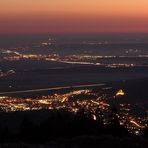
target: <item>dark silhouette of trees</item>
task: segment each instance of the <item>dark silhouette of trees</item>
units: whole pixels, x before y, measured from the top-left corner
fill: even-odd
[[[129,132],[127,131],[128,130],[123,127],[125,126],[120,125],[119,118],[120,116],[119,115],[120,113],[116,107],[113,107],[112,110],[111,114],[110,117],[111,115],[111,120],[109,125],[106,126],[106,130],[104,131],[108,134],[112,134],[110,135],[122,137],[129,136]]]
[[[102,113],[96,112],[97,114],[95,119],[92,113],[88,113],[84,110],[81,110],[75,114],[64,110],[56,110],[51,113],[47,118],[39,122],[39,124],[35,124],[32,119],[25,115],[20,125],[20,127],[18,133],[16,134],[10,132],[9,128],[6,127],[4,128],[0,126],[0,143],[3,142],[17,142],[38,143],[42,143],[49,142],[53,140],[64,139],[70,139],[75,137],[86,136],[90,136],[101,137],[105,135],[110,135],[114,137],[126,137],[131,136],[128,132],[124,127],[120,125],[119,118],[119,113],[117,109],[113,109],[111,115],[111,117],[110,124],[106,125],[104,125],[102,120],[104,119],[101,114]],[[147,137],[148,133],[147,129],[144,131],[145,137]]]
[[[24,141],[32,142],[38,140],[37,137],[38,137],[37,133],[38,135],[38,129],[37,125],[35,125],[29,117],[25,116],[23,119],[23,120],[20,126],[20,131],[18,137],[19,140]]]
[[[144,137],[148,138],[148,127],[144,129]]]
[[[11,142],[13,139],[12,134],[8,127],[6,126],[2,127],[2,125],[0,125],[0,143],[7,141],[7,142]]]

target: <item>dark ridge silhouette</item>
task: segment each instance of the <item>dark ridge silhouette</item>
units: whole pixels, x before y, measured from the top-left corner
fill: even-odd
[[[148,127],[144,129],[144,137],[148,138]]]
[[[30,112],[27,114],[22,113],[24,116],[22,120],[19,125],[18,131],[15,134],[9,127],[5,126],[0,126],[0,145],[11,144],[16,144],[18,148],[20,147],[29,147],[29,145],[43,145],[48,142],[51,147],[72,147],[76,145],[76,147],[95,147],[99,146],[99,147],[103,146],[106,147],[111,145],[109,144],[113,144],[114,146],[123,147],[116,139],[118,139],[122,143],[127,142],[129,148],[134,146],[132,144],[133,142],[137,142],[137,145],[141,146],[141,140],[146,143],[148,132],[147,128],[145,129],[143,137],[137,137],[128,133],[127,129],[120,125],[117,114],[118,114],[118,110],[115,108],[113,108],[111,114],[110,122],[108,125],[104,125],[102,120],[99,115],[95,121],[91,113],[86,114],[84,110],[81,110],[75,114],[69,112],[65,110],[56,110],[49,112],[48,110],[48,117],[36,123],[30,115],[31,114],[35,116],[40,114],[40,112],[36,111],[32,113]],[[25,143],[27,145],[21,146],[21,143]],[[7,113],[8,117],[12,114],[13,113]],[[105,139],[109,142],[105,144]],[[84,142],[82,145],[80,141]],[[52,141],[55,141],[53,145]],[[137,138],[137,141],[134,139]],[[46,111],[41,111],[44,112]]]

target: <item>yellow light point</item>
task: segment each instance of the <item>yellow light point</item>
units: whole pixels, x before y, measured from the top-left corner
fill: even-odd
[[[9,97],[6,96],[0,96],[0,99],[5,99]]]
[[[65,98],[62,98],[61,102],[63,103],[64,102],[67,100],[67,97],[63,97]]]
[[[45,104],[49,104],[50,103],[46,100],[39,100],[39,103]]]
[[[116,94],[116,96],[124,96],[125,94],[126,93],[122,90],[119,90]]]
[[[92,115],[94,121],[95,120],[96,122],[97,118],[96,115],[92,114],[94,115]]]
[[[90,101],[95,104],[100,105],[100,103],[92,100]]]
[[[130,122],[136,126],[142,128],[142,126],[135,121],[131,120]]]

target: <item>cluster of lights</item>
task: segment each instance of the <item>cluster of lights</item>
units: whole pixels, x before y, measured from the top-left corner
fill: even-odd
[[[2,96],[0,98],[0,109],[1,111],[10,112],[19,111],[36,110],[47,109],[51,110],[56,109],[65,109],[69,111],[70,112],[76,113],[81,110],[84,110],[87,115],[91,114],[92,118],[92,119],[97,120],[100,118],[103,120],[104,124],[109,124],[110,120],[109,116],[111,115],[112,111],[112,106],[109,102],[108,95],[105,93],[100,92],[102,91],[94,92],[91,90],[85,89],[87,90],[78,90],[63,94],[57,94],[45,96],[38,97],[36,98],[25,98],[27,99],[21,98]],[[129,131],[135,134],[140,134],[143,129],[144,128],[148,126],[144,123],[146,123],[147,119],[146,117],[140,118],[142,117],[137,117],[130,114],[130,112],[132,108],[130,104],[120,104],[119,111],[121,114],[116,113],[117,118],[118,117],[120,124],[127,128]],[[120,90],[115,93],[115,97],[119,98],[125,95],[125,92],[122,90]]]
[[[4,77],[8,76],[13,75],[16,73],[14,70],[9,70],[5,72],[4,73],[1,69],[0,72],[0,77]]]
[[[13,51],[7,50],[0,50],[0,53],[2,53],[0,59],[0,61],[5,60],[12,61],[16,61],[24,59],[31,60],[40,60],[51,61],[55,61],[65,63],[73,64],[88,65],[94,65],[108,67],[112,68],[125,67],[130,67],[139,66],[134,64],[120,63],[101,63],[96,61],[99,59],[113,59],[118,58],[117,56],[101,56],[85,55],[71,55],[63,56],[56,54],[46,54],[48,55],[42,54],[24,54],[11,50]],[[43,45],[47,44],[48,46],[48,43],[42,43]],[[120,58],[125,58],[121,56],[121,57],[119,55],[119,59]],[[24,48],[23,49],[24,51]]]

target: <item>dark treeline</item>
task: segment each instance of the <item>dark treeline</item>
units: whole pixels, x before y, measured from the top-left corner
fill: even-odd
[[[47,118],[39,122],[39,124],[36,124],[30,117],[25,115],[23,119],[19,125],[18,131],[17,132],[13,132],[10,128],[5,126],[5,128],[1,126],[0,129],[0,143],[20,143],[22,142],[30,144],[43,144],[52,141],[56,141],[60,139],[71,139],[82,136],[87,136],[102,137],[106,135],[109,135],[113,137],[117,137],[122,139],[126,137],[133,138],[136,136],[129,134],[129,132],[124,127],[120,125],[118,119],[115,115],[116,114],[112,113],[110,123],[109,125],[104,125],[102,120],[101,118],[97,118],[97,120],[94,120],[92,115],[90,114],[85,114],[83,110],[80,111],[76,114],[71,113],[64,110],[61,110],[57,111],[57,110]],[[143,137],[140,137],[145,139],[148,135],[148,129],[146,129]]]

